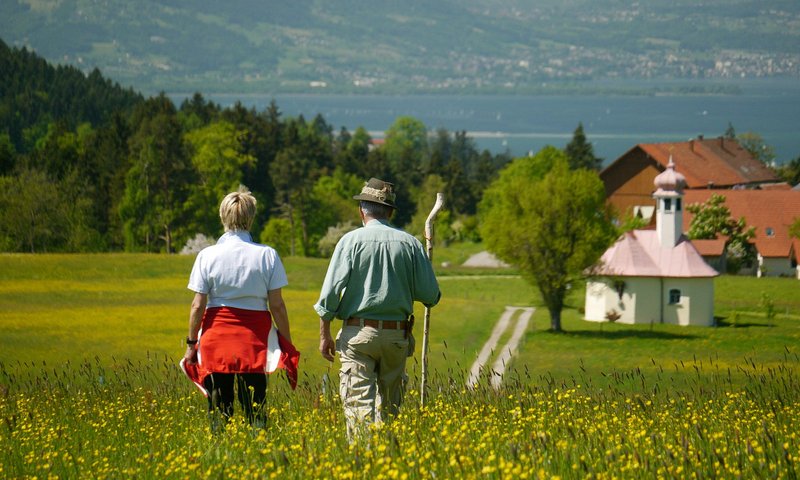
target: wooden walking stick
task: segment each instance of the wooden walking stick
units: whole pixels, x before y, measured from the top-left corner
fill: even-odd
[[[421,406],[425,406],[427,373],[427,361],[428,341],[430,318],[430,308],[425,307],[423,330],[422,355],[421,357],[422,361],[421,381],[420,396]],[[444,204],[444,195],[437,192],[436,201],[425,223],[425,230],[426,250],[428,259],[432,262],[434,227],[433,222],[437,214]]]

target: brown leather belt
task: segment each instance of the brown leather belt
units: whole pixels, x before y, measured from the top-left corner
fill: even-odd
[[[352,326],[366,326],[378,329],[391,329],[396,330],[405,328],[406,321],[374,320],[357,318],[355,317],[351,317],[345,321],[345,325]]]

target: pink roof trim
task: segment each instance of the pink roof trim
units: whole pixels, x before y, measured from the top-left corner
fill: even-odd
[[[672,248],[662,248],[656,231],[650,230],[635,230],[626,233],[611,247],[604,254],[601,258],[599,264],[591,273],[596,275],[609,276],[669,277],[676,278],[714,277],[720,274],[706,263],[691,242],[683,235],[678,244]]]

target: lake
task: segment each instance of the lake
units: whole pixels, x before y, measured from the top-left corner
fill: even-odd
[[[739,95],[674,95],[652,96],[600,95],[491,96],[487,95],[403,95],[399,96],[307,94],[301,95],[249,95],[219,94],[206,96],[225,107],[238,101],[262,111],[273,98],[284,116],[304,115],[308,120],[320,113],[337,130],[343,126],[352,132],[361,125],[377,138],[400,116],[411,116],[424,122],[431,132],[441,127],[451,131],[466,130],[479,147],[497,153],[507,149],[515,156],[537,151],[545,145],[564,146],[569,142],[578,123],[582,121],[588,140],[593,144],[596,155],[610,163],[638,143],[679,142],[702,135],[708,138],[722,135],[730,122],[739,134],[750,131],[760,134],[775,150],[779,164],[800,156],[800,82],[793,80],[767,80],[741,83]],[[179,102],[186,96],[172,95],[173,99]]]

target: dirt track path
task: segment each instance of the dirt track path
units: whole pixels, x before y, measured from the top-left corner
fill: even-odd
[[[467,382],[467,387],[472,388],[477,384],[491,355],[496,351],[497,344],[504,333],[510,326],[512,318],[516,312],[521,311],[517,319],[514,330],[508,341],[503,347],[492,365],[491,384],[496,389],[501,385],[506,366],[513,355],[517,351],[517,347],[527,327],[531,317],[535,309],[531,307],[518,307],[506,306],[505,310],[495,325],[489,338],[482,348],[471,368]]]

